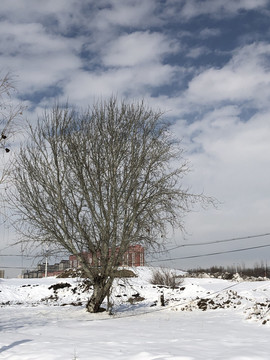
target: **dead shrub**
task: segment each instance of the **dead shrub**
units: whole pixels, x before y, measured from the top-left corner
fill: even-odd
[[[152,285],[157,285],[169,287],[173,289],[178,287],[183,281],[184,280],[180,277],[173,271],[170,269],[160,268],[158,269],[154,269],[152,272],[152,277],[150,281]]]
[[[133,296],[131,297],[126,301],[128,302],[132,305],[145,300],[146,299],[138,294],[138,296],[131,295]]]
[[[137,276],[132,270],[126,269],[119,269],[115,271],[114,276],[116,278],[128,278],[137,277]]]

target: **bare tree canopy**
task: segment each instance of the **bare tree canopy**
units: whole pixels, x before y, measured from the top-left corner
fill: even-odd
[[[14,77],[9,73],[6,74],[0,77],[0,145],[1,149],[8,153],[10,149],[7,143],[16,128],[15,120],[18,116],[22,115],[23,110],[23,106],[20,104],[15,104],[12,98],[12,94],[15,90]],[[4,164],[1,164],[0,183],[3,182],[7,173],[7,168],[1,166]]]
[[[13,199],[20,214],[21,223],[27,240],[59,247],[77,256],[83,269],[92,282],[95,288],[87,306],[89,311],[94,312],[98,311],[113,282],[115,271],[124,254],[131,245],[140,244],[147,247],[155,247],[166,238],[167,225],[183,227],[183,217],[189,210],[192,203],[208,199],[191,194],[181,186],[181,179],[189,169],[182,155],[182,150],[169,132],[169,126],[162,121],[162,114],[146,107],[143,102],[133,103],[119,102],[113,97],[106,101],[96,103],[89,111],[81,112],[69,108],[57,106],[51,111],[44,114],[43,118],[39,120],[36,128],[30,127],[30,141],[22,147],[15,163],[14,180],[15,190]],[[84,252],[92,252],[94,262],[90,265],[84,256]],[[176,169],[172,164],[176,160],[179,165]]]

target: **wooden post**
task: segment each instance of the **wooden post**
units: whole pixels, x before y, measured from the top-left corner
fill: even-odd
[[[161,306],[165,306],[165,304],[164,293],[162,292],[159,298],[159,301]]]

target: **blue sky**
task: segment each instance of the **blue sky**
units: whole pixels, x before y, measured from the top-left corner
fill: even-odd
[[[270,232],[270,56],[270,0],[146,0],[102,0],[98,1],[52,0],[43,1],[25,0],[2,0],[0,10],[0,60],[2,72],[10,71],[17,76],[17,89],[16,100],[22,101],[28,107],[24,116],[33,121],[57,100],[86,107],[96,99],[114,94],[132,101],[143,98],[154,108],[165,111],[165,116],[171,120],[173,134],[181,140],[192,170],[184,181],[195,192],[202,192],[215,197],[221,202],[218,209],[203,210],[197,209],[186,217],[186,237],[176,231],[173,236],[178,243],[203,242]],[[257,261],[269,259],[270,248],[192,260],[173,261],[173,265],[180,267],[215,264],[240,263],[253,264]],[[270,244],[270,236],[210,246],[178,249],[162,257],[178,257],[266,244]],[[4,236],[1,248],[11,240]]]

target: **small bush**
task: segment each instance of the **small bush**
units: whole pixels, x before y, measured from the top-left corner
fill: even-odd
[[[154,269],[152,273],[152,277],[150,281],[153,285],[160,285],[169,287],[174,289],[175,288],[179,286],[183,281],[183,279],[178,276],[175,272],[169,269]]]

